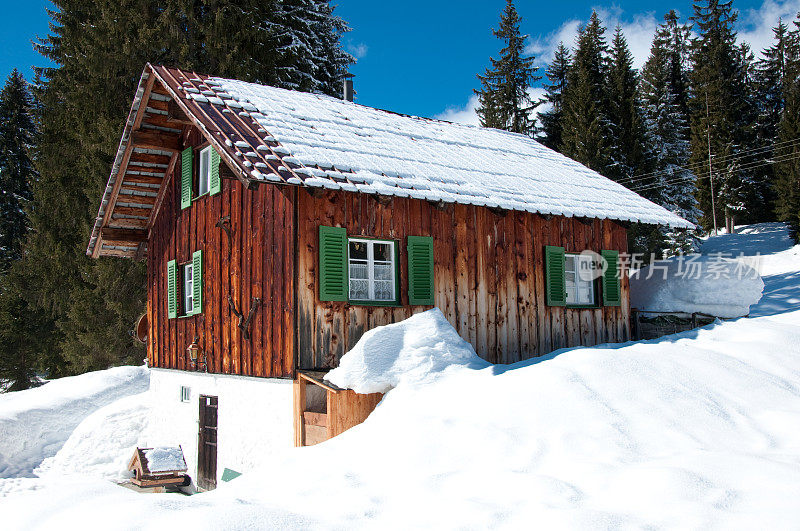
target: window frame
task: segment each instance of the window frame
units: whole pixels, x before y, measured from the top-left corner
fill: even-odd
[[[194,303],[193,291],[195,278],[194,271],[194,265],[192,259],[190,261],[180,264],[181,271],[180,275],[181,279],[181,300],[182,316],[188,316],[193,315]],[[191,280],[187,281],[187,270],[191,270],[192,274]],[[187,309],[187,304],[191,301],[188,311]],[[191,283],[191,287],[189,287],[189,282]]]
[[[374,237],[358,236],[346,236],[346,246],[347,254],[346,258],[347,276],[347,302],[353,305],[372,306],[401,306],[400,273],[400,259],[399,242],[396,240]],[[367,266],[369,278],[368,290],[374,294],[374,244],[389,244],[391,251],[391,259],[393,283],[392,284],[392,292],[393,298],[388,300],[368,299],[354,299],[350,297],[351,291],[350,287],[352,279],[350,275],[350,267],[351,263],[350,250],[350,243],[354,241],[368,244],[367,251]]]
[[[181,385],[180,388],[180,401],[183,403],[187,403],[191,401],[191,389],[189,386]]]
[[[193,185],[193,194],[192,201],[197,200],[206,196],[210,195],[211,185],[211,151],[214,147],[208,142],[197,147],[197,164],[196,179]],[[203,170],[203,161],[204,157],[206,158],[205,167],[205,176]],[[207,187],[203,192],[203,183]]]
[[[598,279],[596,278],[590,281],[580,281],[591,285],[592,302],[588,304],[584,303],[572,303],[568,302],[569,295],[570,291],[568,286],[567,273],[571,272],[575,274],[574,288],[575,298],[577,300],[578,284],[577,285],[579,272],[577,265],[573,272],[567,269],[567,259],[571,257],[576,265],[580,258],[589,260],[593,257],[579,253],[568,253],[564,252],[565,262],[564,269],[565,308],[578,308],[595,309],[600,307],[599,302],[601,295],[598,288]]]

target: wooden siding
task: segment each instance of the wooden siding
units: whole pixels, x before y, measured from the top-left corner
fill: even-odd
[[[261,185],[250,191],[226,171],[222,163],[222,193],[197,199],[187,210],[180,210],[180,165],[175,165],[169,179],[161,208],[154,222],[148,241],[148,360],[151,367],[192,370],[185,349],[197,337],[200,346],[207,356],[208,372],[270,377],[291,377],[294,369],[294,198],[297,188],[286,186]],[[167,319],[166,263],[173,258],[179,263],[189,261],[193,251],[203,249],[203,312],[199,315]],[[255,297],[262,301],[249,327],[250,339],[246,340],[237,325],[239,320],[230,310],[227,298],[229,291],[238,310],[246,316]],[[229,249],[227,235],[216,223],[229,215],[233,246]],[[203,139],[195,129],[185,139],[185,145],[199,145]]]
[[[523,212],[494,212],[484,207],[452,204],[442,206],[421,200],[394,198],[387,201],[363,194],[328,191],[316,198],[302,190],[298,195],[298,259],[297,343],[300,369],[335,367],[340,357],[371,327],[399,321],[430,306],[408,306],[406,237],[410,235],[434,236],[435,303],[464,339],[469,341],[480,356],[494,363],[511,363],[543,354],[562,347],[629,340],[629,284],[624,276],[621,282],[622,306],[588,309],[549,307],[544,304],[544,275],[543,250],[545,245],[564,246],[567,252],[609,249],[627,252],[626,228],[611,220],[583,220],[561,217],[547,217]],[[397,240],[400,244],[401,307],[386,307],[357,305],[344,302],[324,302],[319,300],[317,239],[319,225],[346,227],[349,236],[368,236]]]

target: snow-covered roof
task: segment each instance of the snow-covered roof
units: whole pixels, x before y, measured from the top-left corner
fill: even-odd
[[[128,167],[131,157],[165,157],[173,162],[146,166],[147,176],[164,178],[176,158],[183,119],[172,121],[172,104],[199,128],[242,183],[265,182],[474,205],[563,216],[607,219],[691,228],[695,227],[689,222],[590,169],[523,135],[503,131],[398,114],[318,94],[309,94],[148,64],[142,75],[97,216],[87,251],[88,255],[137,256],[147,243],[101,237],[101,230],[118,227],[142,230],[150,226],[160,205],[158,186],[143,191],[141,186],[142,160],[137,161],[138,169]],[[126,215],[115,211],[118,202],[135,213]],[[121,196],[122,184],[130,185]]]
[[[180,446],[172,447],[163,446],[165,447],[143,448],[137,448],[133,459],[129,465],[129,469],[133,468],[137,456],[140,463],[143,474],[161,474],[177,472],[184,472],[188,469]]]
[[[692,228],[691,223],[575,161],[548,148],[526,136],[504,131],[397,114],[322,95],[299,92],[222,78],[211,78],[206,81],[209,93],[187,93],[190,98],[222,106],[233,100],[287,151],[282,159],[297,163],[306,168],[295,169],[305,186],[461,203],[573,217],[606,218]]]

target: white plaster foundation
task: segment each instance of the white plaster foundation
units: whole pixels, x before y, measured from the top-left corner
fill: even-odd
[[[197,478],[197,452],[199,428],[199,396],[205,395],[218,396],[218,416],[217,479],[218,485],[225,467],[243,473],[261,465],[266,456],[293,446],[292,381],[284,379],[260,378],[191,372],[168,369],[151,369],[150,384],[151,418],[146,439],[148,446],[160,446],[181,445],[194,486]],[[181,401],[181,385],[190,389],[188,402]]]

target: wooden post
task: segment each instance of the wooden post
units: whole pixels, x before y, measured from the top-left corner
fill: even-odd
[[[293,381],[293,408],[294,430],[294,442],[296,447],[304,446],[305,439],[304,428],[304,420],[303,415],[306,403],[306,381],[300,378]]]

